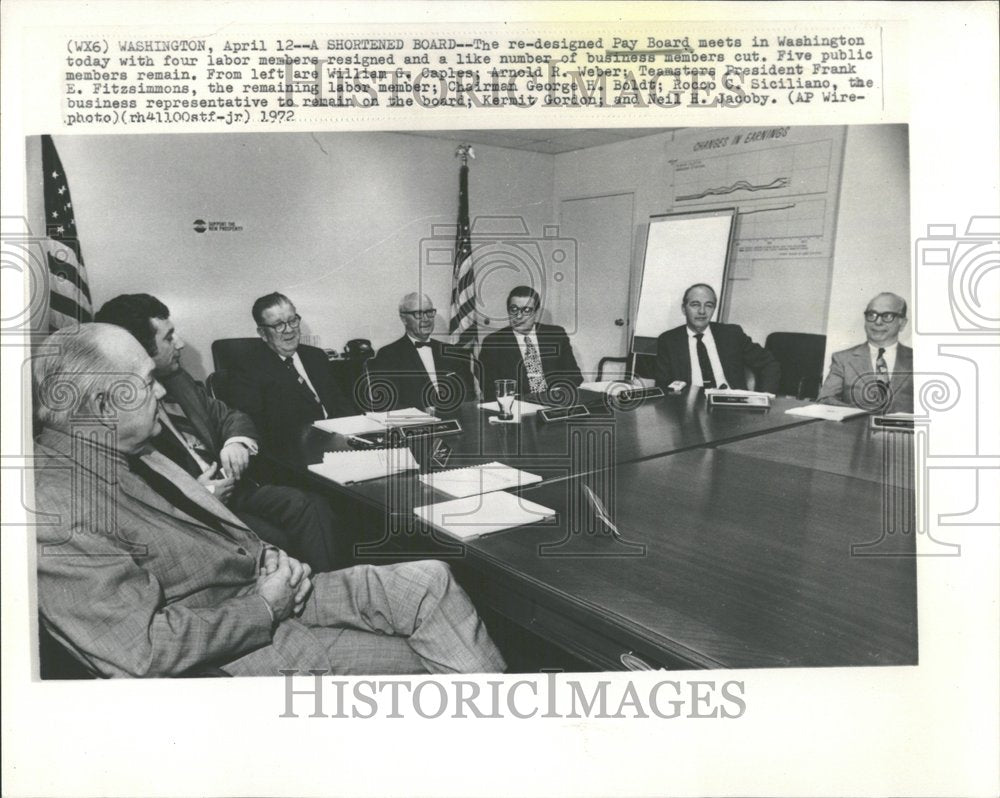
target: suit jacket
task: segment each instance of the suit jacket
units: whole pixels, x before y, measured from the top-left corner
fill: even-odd
[[[290,618],[273,628],[266,602],[253,592],[264,545],[250,529],[176,465],[155,451],[142,458],[181,487],[186,496],[217,519],[222,531],[200,522],[160,496],[130,470],[125,458],[80,436],[72,438],[61,432],[45,428],[36,443],[36,454],[42,458],[36,477],[37,505],[58,520],[37,528],[38,601],[41,619],[47,630],[91,670],[102,676],[172,676],[205,666],[220,666],[237,675],[274,675],[280,667],[329,667],[329,655],[320,639],[300,621]]]
[[[259,340],[250,355],[232,371],[232,404],[250,416],[267,445],[280,450],[301,433],[304,427],[323,416],[307,386],[302,385],[277,354]],[[297,351],[311,382],[330,417],[350,415],[356,412],[353,405],[337,386],[326,354],[318,348],[300,345]]]
[[[745,368],[749,368],[756,374],[756,390],[773,393],[777,392],[780,381],[780,365],[773,355],[750,339],[739,325],[716,323],[709,323],[723,370],[726,384],[732,389],[747,389]],[[655,370],[657,386],[665,390],[670,383],[678,379],[691,384],[692,369],[686,325],[682,325],[662,333],[658,338]],[[716,374],[716,384],[722,384],[723,378]]]
[[[913,392],[913,353],[910,347],[898,344],[895,364],[890,383],[890,392],[888,396],[883,395],[877,384],[867,342],[863,344],[832,354],[829,373],[820,390],[817,401],[821,403],[854,406],[870,411],[895,412],[913,412],[914,403]]]
[[[179,405],[192,425],[199,438],[211,452],[216,462],[226,441],[234,437],[245,437],[256,441],[258,437],[257,429],[247,414],[229,407],[224,403],[210,396],[202,385],[198,383],[182,368],[159,380],[166,391],[165,399]]]
[[[431,339],[430,343],[439,385],[436,391],[413,342],[405,335],[399,339],[381,348],[375,358],[367,361],[368,389],[365,399],[372,410],[382,411],[406,407],[425,408],[430,405],[440,409],[453,409],[463,402],[476,398],[473,380],[471,353],[467,350]]]
[[[513,379],[517,381],[519,394],[530,394],[530,385],[520,349],[512,328],[508,326],[486,337],[482,344],[480,355],[483,372],[482,389],[487,402],[495,399],[494,381],[500,379]],[[570,384],[575,387],[582,383],[583,379],[566,332],[562,327],[538,323],[535,329],[543,372],[550,389],[560,384]]]

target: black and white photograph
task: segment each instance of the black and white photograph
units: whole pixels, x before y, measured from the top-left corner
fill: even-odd
[[[323,4],[261,4],[225,10],[163,1],[148,16],[121,2],[87,20],[79,3],[17,1],[5,11],[3,272],[4,442],[4,794],[19,795],[895,795],[991,795],[999,788],[997,654],[997,424],[1000,208],[996,201],[996,76],[983,70],[977,106],[965,82],[933,97],[917,87],[949,83],[912,50],[938,40],[949,58],[968,19],[981,66],[996,66],[995,4],[921,5],[649,3],[344,4],[342,19]]]
[[[61,509],[62,524],[39,527],[38,594],[43,676],[81,670],[94,676],[277,675],[284,669],[329,669],[331,674],[466,673],[918,664],[913,474],[913,360],[909,337],[907,128],[884,126],[534,130],[220,135],[41,137],[27,141],[46,228],[49,337],[31,361],[39,452],[52,459],[35,476],[38,507]]]

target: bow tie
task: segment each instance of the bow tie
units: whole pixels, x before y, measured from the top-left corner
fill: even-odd
[[[431,341],[414,341],[413,344],[415,348],[431,347]]]

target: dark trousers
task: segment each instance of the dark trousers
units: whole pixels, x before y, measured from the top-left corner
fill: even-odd
[[[263,540],[282,549],[295,558],[309,564],[315,574],[343,567],[344,563],[338,563],[335,551],[337,524],[328,502],[323,497],[292,487],[272,485],[260,485],[236,490],[229,504],[230,509]]]

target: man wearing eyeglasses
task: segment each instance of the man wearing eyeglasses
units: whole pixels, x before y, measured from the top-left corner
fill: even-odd
[[[519,394],[542,394],[568,385],[579,386],[583,379],[566,332],[562,327],[540,323],[541,302],[539,294],[529,286],[517,286],[508,294],[507,307],[510,325],[484,338],[480,355],[484,378],[481,386],[487,401],[495,399],[495,381],[499,379],[517,380]]]
[[[907,324],[907,303],[895,293],[879,293],[868,304],[863,315],[867,342],[833,354],[828,375],[820,390],[818,401],[822,403],[858,407],[869,411],[894,412],[913,412],[913,358],[912,349],[898,342],[898,337]]]
[[[300,344],[301,318],[292,302],[281,293],[275,292],[259,298],[253,304],[252,313],[261,342],[233,372],[233,403],[252,418],[269,446],[279,450],[285,447],[301,433],[303,427],[312,421],[353,414],[355,409],[337,385],[327,356],[320,348]]]
[[[399,316],[405,331],[402,337],[381,348],[375,357],[367,363],[367,399],[373,410],[380,411],[411,407],[422,409],[429,407],[444,410],[453,409],[464,401],[475,398],[472,376],[470,353],[466,350],[431,339],[438,312],[428,296],[415,292],[404,295],[399,304]]]
[[[328,502],[321,497],[290,487],[267,484],[258,469],[252,469],[251,458],[258,454],[258,432],[250,417],[213,397],[181,366],[181,354],[186,345],[176,329],[166,305],[149,294],[122,294],[106,302],[96,314],[96,321],[124,328],[139,342],[154,361],[154,375],[166,392],[158,404],[159,431],[151,442],[156,449],[180,467],[266,540],[307,563],[316,571],[330,570],[341,565],[335,552],[335,520]]]

